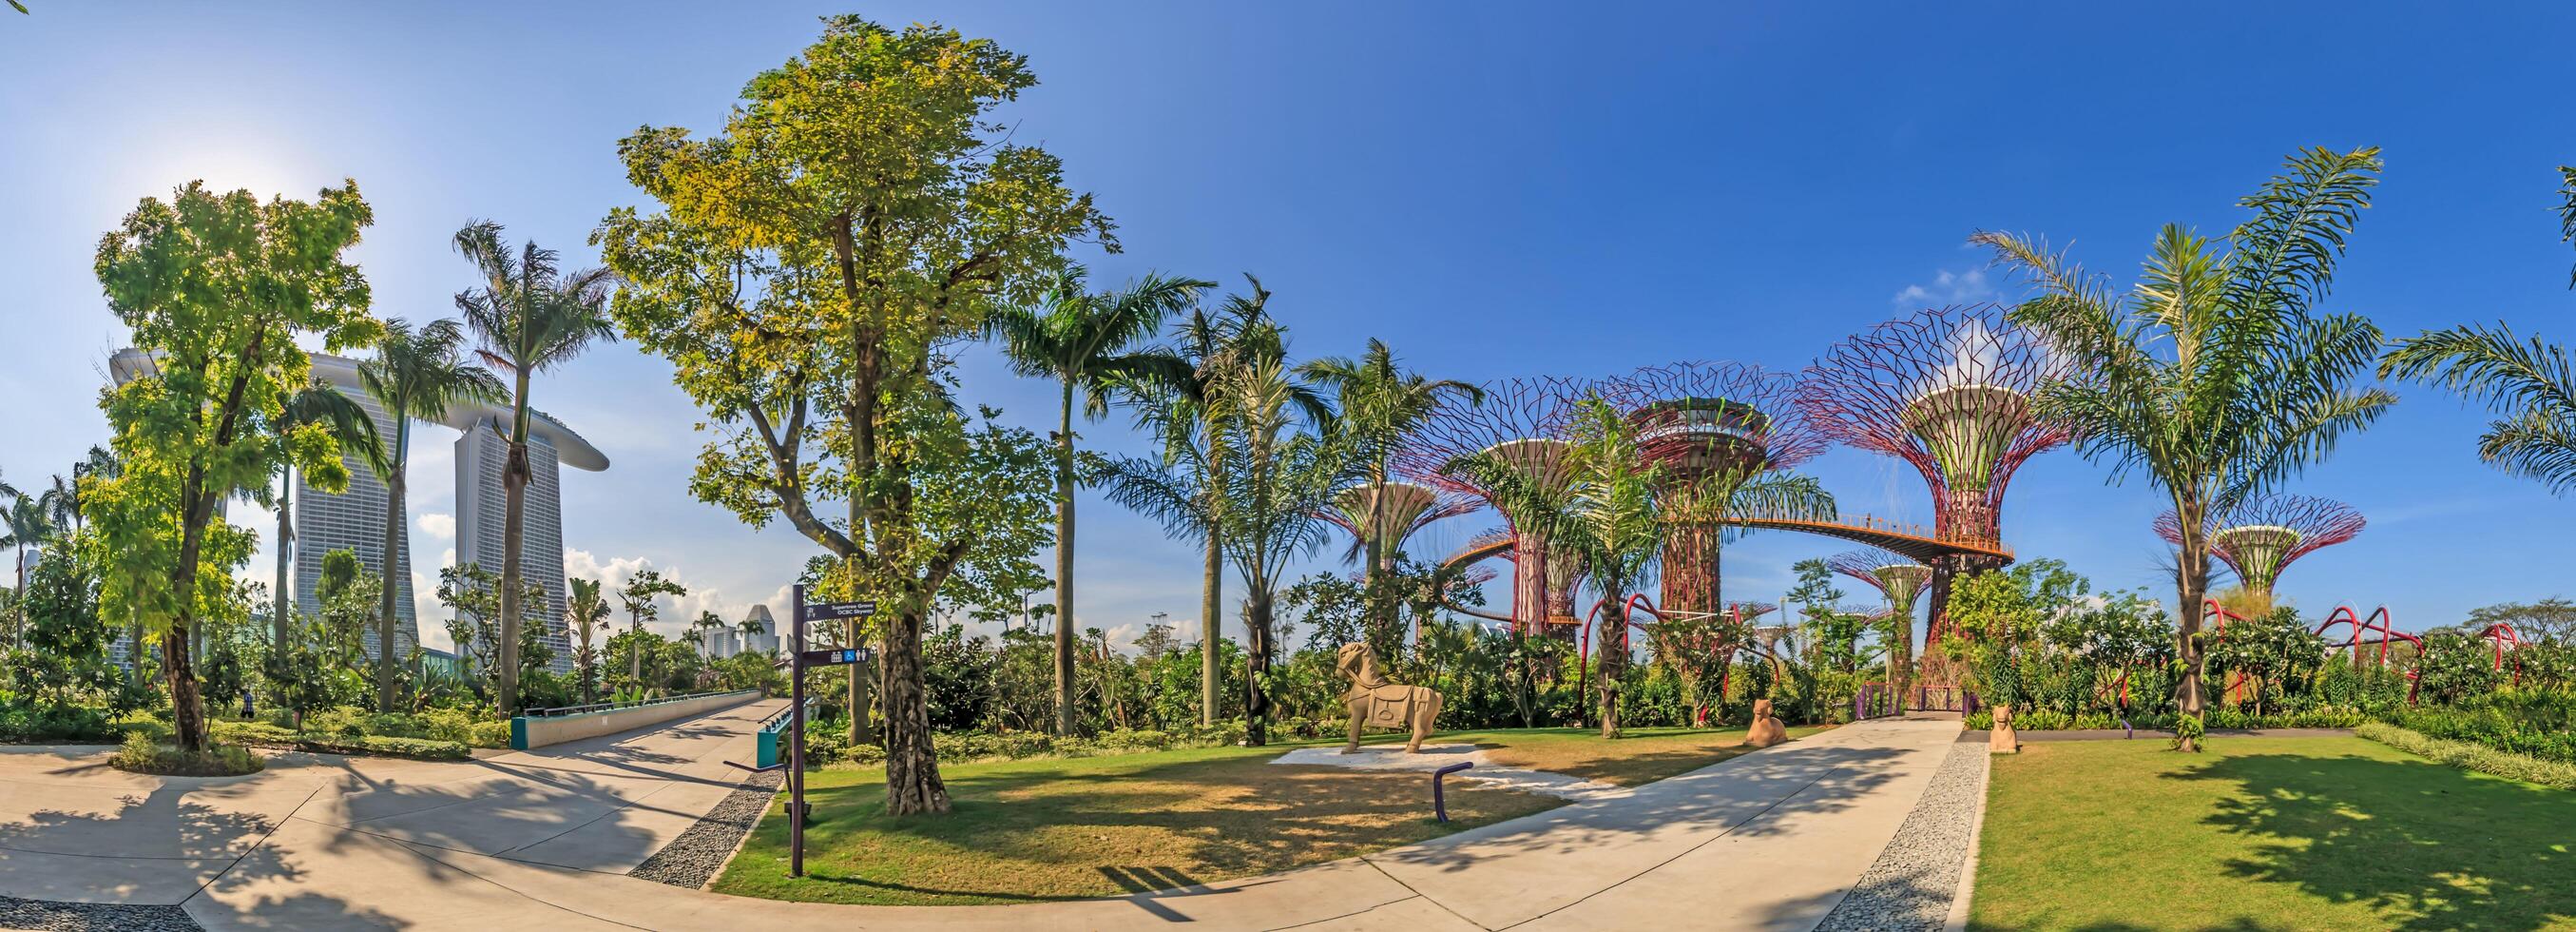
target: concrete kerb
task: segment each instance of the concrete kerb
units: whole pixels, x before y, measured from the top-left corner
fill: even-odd
[[[698,695],[558,716],[517,716],[511,719],[511,749],[523,751],[570,741],[618,733],[674,720],[693,717],[731,707],[760,698],[759,690],[740,690],[732,692]]]

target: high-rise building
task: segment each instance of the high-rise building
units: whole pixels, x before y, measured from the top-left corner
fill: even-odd
[[[407,532],[394,534],[395,552],[388,572],[384,549],[388,519],[388,486],[361,459],[342,457],[349,477],[345,490],[336,494],[313,488],[299,472],[294,497],[293,594],[298,611],[310,617],[320,614],[319,581],[325,556],[335,550],[350,550],[367,570],[378,574],[395,592],[397,657],[405,654],[419,642],[409,548],[407,503],[395,503],[390,519]],[[342,392],[372,419],[379,436],[391,444],[396,424],[372,395],[365,391],[353,360],[315,353],[312,357],[312,375]],[[371,628],[362,632],[367,656],[378,655],[377,632]]]
[[[593,470],[605,467],[605,458],[560,423],[533,412],[528,451],[530,478],[522,493],[522,543],[520,565],[522,576],[544,589],[545,603],[541,611],[530,615],[547,619],[540,640],[556,653],[549,667],[559,672],[571,670],[572,654],[565,618],[568,585],[564,571],[559,466],[566,464]],[[463,432],[455,447],[458,564],[476,563],[498,573],[505,555],[506,491],[502,478],[509,451],[505,413],[460,426]],[[568,445],[579,444],[567,457]]]
[[[767,655],[777,655],[782,641],[780,632],[765,604],[754,604],[744,620],[758,622],[761,630],[757,633],[745,635],[743,639],[742,650]]]

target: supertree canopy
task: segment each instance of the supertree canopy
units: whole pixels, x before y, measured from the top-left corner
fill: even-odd
[[[2246,589],[2270,595],[2280,575],[2292,562],[2315,550],[2350,540],[2363,530],[2367,522],[2357,510],[2341,502],[2311,496],[2278,494],[2255,497],[2214,517],[2207,537],[2211,553],[2230,565]],[[2153,528],[2167,543],[2180,544],[2182,527],[2178,515],[2170,509],[2156,517]]]
[[[1891,668],[1901,672],[1911,670],[1913,654],[1912,618],[1916,601],[1932,579],[1933,569],[1888,549],[1866,547],[1837,554],[1827,559],[1828,566],[1838,572],[1873,586],[1885,596],[1889,611],[1901,620],[1899,628],[1903,635],[1891,644]]]
[[[1396,559],[1407,539],[1430,523],[1472,511],[1478,504],[1470,497],[1412,482],[1390,481],[1382,484],[1354,486],[1335,498],[1333,508],[1323,517],[1352,535],[1354,556],[1364,553],[1372,539],[1377,543],[1381,560],[1390,563]]]
[[[1589,385],[1555,378],[1513,378],[1486,384],[1483,405],[1443,405],[1395,456],[1396,470],[1416,481],[1472,497],[1497,510],[1511,526],[1513,537],[1513,624],[1523,632],[1542,632],[1553,617],[1547,544],[1532,516],[1514,514],[1517,503],[1465,465],[1476,456],[1508,470],[1515,479],[1536,490],[1561,490],[1569,480],[1567,457],[1571,445],[1565,436],[1576,402],[1590,394]],[[1570,631],[1575,618],[1556,619]],[[1570,607],[1573,596],[1569,591],[1561,601]]]
[[[1763,474],[1800,465],[1821,452],[1825,443],[1797,403],[1798,385],[1795,375],[1732,362],[1688,362],[1642,368],[1608,383],[1603,390],[1635,425],[1640,456],[1662,465],[1664,530],[1661,610],[1669,617],[1694,617],[1718,611],[1723,519],[1736,491]]]
[[[1987,545],[2000,543],[2000,506],[2013,473],[2033,455],[2073,439],[2069,424],[2035,418],[2031,398],[2046,382],[2071,374],[2071,362],[2036,334],[2011,324],[2001,306],[1981,304],[1924,311],[1884,323],[1834,346],[1807,372],[1799,403],[1828,439],[1912,463],[1928,484],[1935,506],[1935,536],[1942,540]],[[1950,578],[1958,572],[1999,566],[1998,558],[1959,555],[1935,561],[1931,583],[1933,638],[1940,636]]]

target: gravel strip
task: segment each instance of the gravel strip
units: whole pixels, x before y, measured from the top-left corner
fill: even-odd
[[[689,889],[702,888],[717,875],[772,803],[783,780],[784,773],[776,771],[752,775],[679,836],[629,872],[630,876]]]
[[[1942,930],[1959,886],[1960,872],[1970,850],[1976,813],[1981,805],[1991,756],[1985,740],[1969,742],[1964,736],[1951,747],[1916,806],[1875,861],[1817,929],[1826,930]]]
[[[37,900],[0,896],[0,928],[68,932],[203,932],[203,928],[178,905],[101,904]]]

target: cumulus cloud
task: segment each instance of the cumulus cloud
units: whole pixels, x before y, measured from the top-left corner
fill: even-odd
[[[604,559],[590,551],[567,548],[563,557],[567,576],[600,580],[613,591],[635,572],[648,569],[657,571],[666,580],[678,583],[689,591],[684,597],[660,596],[656,598],[657,619],[648,626],[666,636],[680,636],[701,613],[711,611],[730,623],[737,623],[749,613],[752,604],[767,604],[774,618],[784,620],[791,590],[783,586],[765,599],[734,598],[716,585],[693,579],[677,565],[662,565],[644,557],[612,557]]]
[[[418,528],[437,540],[453,540],[455,532],[455,520],[452,515],[434,512],[424,512],[417,520]]]
[[[1981,268],[1972,268],[1963,272],[1939,270],[1931,283],[1909,285],[1891,299],[1893,303],[1904,305],[1929,306],[1970,303],[1992,299],[1997,293]]]

